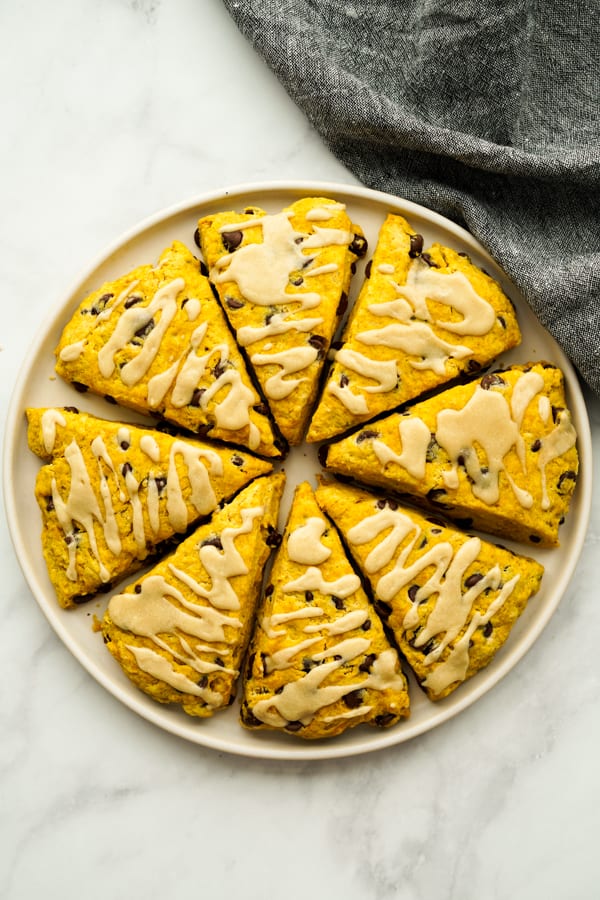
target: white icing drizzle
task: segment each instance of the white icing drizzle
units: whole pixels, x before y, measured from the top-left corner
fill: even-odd
[[[451,357],[459,359],[463,359],[473,354],[468,347],[452,344],[438,337],[428,325],[416,321],[404,324],[392,324],[379,329],[374,329],[357,334],[356,339],[367,346],[382,346],[402,351],[403,353],[423,357],[419,360],[409,360],[409,365],[418,370],[429,369],[440,375],[444,374],[446,361]],[[368,376],[365,365],[360,374]]]
[[[175,669],[171,661],[184,664],[202,674],[218,671],[236,677],[239,671],[203,659],[202,653],[216,650],[209,644],[226,645],[236,638],[243,623],[235,616],[222,611],[239,610],[241,603],[230,579],[248,574],[249,569],[235,545],[236,537],[252,532],[255,520],[264,514],[264,506],[241,510],[241,526],[225,528],[220,535],[221,549],[211,544],[200,544],[197,548],[200,561],[211,582],[210,589],[201,585],[187,573],[169,563],[169,570],[174,579],[182,582],[197,596],[209,601],[207,606],[188,601],[179,588],[161,575],[150,575],[137,584],[140,590],[113,596],[108,605],[109,616],[118,628],[147,639],[169,654],[168,658],[146,647],[128,646],[141,669],[182,692],[199,696],[210,708],[222,705],[222,695],[197,684]],[[232,649],[219,647],[219,655],[229,655]],[[171,644],[160,636],[167,634],[171,637]],[[190,644],[188,637],[196,641],[195,648]]]
[[[318,591],[323,594],[330,594],[344,599],[356,591],[360,586],[360,579],[354,574],[343,575],[332,581],[325,581],[319,568],[315,566],[309,566],[301,576],[283,586],[283,591],[287,593],[311,591]]]
[[[62,361],[67,362],[73,362],[79,358],[83,351],[86,345],[86,338],[65,346],[60,352],[59,356]]]
[[[416,647],[425,646],[431,639],[443,634],[442,638],[424,658],[423,662],[427,667],[437,661],[448,646],[453,645],[447,659],[428,676],[427,683],[437,694],[456,681],[464,680],[469,662],[469,642],[474,629],[489,621],[512,593],[519,576],[502,585],[500,568],[496,565],[483,574],[481,578],[463,592],[462,585],[466,571],[478,558],[481,548],[481,541],[475,537],[468,539],[455,551],[450,542],[443,541],[430,547],[406,566],[408,559],[422,533],[420,527],[401,511],[386,508],[364,519],[348,531],[349,543],[359,546],[369,543],[381,535],[387,535],[367,554],[364,567],[370,575],[375,575],[394,560],[392,568],[374,582],[375,593],[384,601],[390,601],[406,586],[432,567],[434,571],[417,591],[410,607],[403,619],[404,630],[415,629],[419,623],[418,604],[436,594],[437,599],[425,623],[413,642]],[[475,600],[488,588],[500,591],[485,614],[474,613],[467,625]],[[457,641],[464,628],[466,633]]]
[[[332,622],[312,625],[307,625],[304,629],[305,633],[313,633],[319,631],[325,631],[331,635],[338,635],[362,626],[368,620],[368,612],[365,608],[361,610],[354,610],[340,617]]]
[[[548,422],[550,418],[551,414],[551,406],[549,398],[545,395],[541,395],[538,400],[538,412],[541,420],[544,424]]]
[[[327,528],[327,522],[321,517],[314,516],[307,519],[305,524],[296,528],[290,532],[287,543],[287,553],[290,560],[297,563],[307,565],[319,565],[327,560],[331,555],[331,550],[322,543],[321,539]]]
[[[336,212],[343,212],[346,208],[344,204],[333,202],[308,210],[306,214],[306,221],[325,221],[331,219]]]
[[[198,317],[201,311],[201,305],[200,301],[196,298],[187,298],[187,301],[185,305],[185,310],[187,314],[189,321],[195,321]]]
[[[370,328],[356,334],[356,340],[369,347],[385,347],[405,354],[409,365],[418,370],[430,370],[439,375],[444,375],[448,358],[462,360],[472,355],[473,351],[464,345],[453,343],[436,335],[431,326],[432,316],[426,300],[436,301],[455,310],[463,317],[457,322],[436,318],[433,323],[448,332],[465,335],[480,336],[487,334],[493,328],[496,316],[493,306],[476,293],[467,277],[461,272],[443,273],[427,265],[421,259],[415,259],[409,267],[405,284],[400,285],[393,280],[394,266],[387,263],[378,264],[375,271],[385,277],[398,295],[395,300],[370,304],[367,308],[372,315],[391,318],[397,321],[379,328]],[[352,415],[365,415],[369,410],[364,393],[387,392],[395,388],[397,377],[395,360],[379,364],[366,355],[344,348],[336,353],[336,360],[343,366],[363,377],[381,381],[379,387],[359,386],[359,396],[346,386],[342,388],[330,379],[327,390],[338,398]],[[382,381],[375,366],[382,366],[387,377]],[[358,396],[362,397],[363,403],[358,403]]]
[[[103,377],[110,378],[115,370],[114,356],[120,350],[124,349],[132,340],[137,332],[147,326],[157,313],[161,312],[152,329],[144,341],[138,354],[120,369],[120,378],[126,386],[134,386],[146,373],[158,351],[162,340],[177,311],[176,297],[185,286],[183,278],[177,278],[158,290],[147,306],[134,305],[122,312],[115,328],[106,344],[98,351],[98,367]]]
[[[255,366],[274,365],[281,366],[281,371],[267,379],[264,386],[265,392],[270,399],[281,400],[290,395],[302,381],[306,381],[306,378],[301,378],[284,380],[284,377],[300,372],[316,361],[318,354],[318,349],[310,345],[302,347],[293,347],[287,350],[273,353],[254,353],[250,359]]]
[[[363,415],[368,413],[368,407],[366,399],[363,394],[354,394],[348,384],[341,385],[336,381],[330,381],[327,386],[327,391],[340,400],[347,409],[354,415]]]
[[[206,599],[217,609],[236,610],[240,608],[240,601],[230,582],[231,577],[248,574],[248,569],[243,558],[235,546],[235,539],[240,535],[252,532],[254,520],[264,514],[263,506],[242,510],[242,524],[237,527],[226,528],[220,534],[222,549],[209,544],[199,546],[198,551],[200,560],[211,580],[211,588],[207,589],[200,585],[187,573],[171,565],[169,567],[173,574],[197,594]]]
[[[397,454],[382,441],[377,439],[373,440],[372,447],[377,458],[384,467],[390,462],[394,462],[402,466],[414,478],[421,479],[425,477],[426,465],[426,454],[431,438],[431,434],[426,424],[419,418],[406,419],[401,417],[399,424],[399,429],[402,451],[400,455]]]
[[[177,459],[181,458],[187,470],[191,493],[189,501],[199,514],[206,514],[216,507],[216,497],[208,474],[223,475],[222,461],[218,454],[208,449],[201,449],[177,440],[171,444],[167,480],[167,509],[169,520],[175,531],[184,532],[188,524],[188,514],[182,486],[177,471]],[[208,468],[202,463],[203,458],[208,462]]]
[[[299,619],[320,617],[324,614],[324,610],[318,606],[303,607],[290,611],[269,616],[264,616],[261,621],[261,626],[269,638],[285,635],[286,631],[281,629],[276,630],[277,626],[283,624]]]
[[[56,439],[56,426],[66,426],[66,421],[62,411],[52,408],[44,411],[41,417],[41,433],[44,446],[46,453],[51,454],[54,448]]]
[[[295,241],[304,237],[293,229],[290,220],[292,212],[282,212],[224,226],[218,231],[223,232],[239,231],[258,226],[262,228],[263,242],[244,244],[231,253],[225,255],[218,260],[211,273],[212,281],[217,284],[234,281],[245,298],[256,305],[269,307],[298,301],[305,310],[319,305],[321,295],[313,293],[286,293],[291,273],[303,268],[307,262],[307,257],[302,251],[302,244]]]
[[[547,492],[546,466],[554,459],[564,454],[576,444],[576,432],[571,422],[570,415],[567,410],[561,410],[558,424],[541,442],[541,448],[537,454],[536,461],[541,474],[542,482],[542,498],[541,505],[544,510],[550,508],[550,501]]]
[[[143,435],[140,440],[140,448],[144,454],[150,458],[153,462],[158,463],[160,459],[160,448],[155,438],[150,435]]]
[[[514,385],[509,403],[504,395],[501,385],[485,389],[478,385],[467,403],[460,409],[442,409],[437,416],[434,438],[450,457],[450,468],[441,472],[447,490],[456,490],[459,486],[459,465],[464,466],[473,495],[488,505],[497,504],[500,494],[499,476],[502,471],[519,504],[525,509],[532,509],[534,502],[532,494],[518,485],[506,469],[504,459],[513,448],[516,452],[523,474],[527,476],[526,447],[521,431],[524,417],[531,403],[544,387],[544,379],[537,371],[522,373]],[[373,450],[383,467],[393,462],[401,465],[415,478],[425,478],[426,455],[429,442],[429,428],[422,419],[415,417],[411,419],[400,419],[399,425],[402,453],[397,455],[383,440],[375,439],[372,443]],[[541,441],[541,449],[536,455],[536,464],[541,473],[542,483],[541,507],[548,510],[550,503],[547,495],[545,470],[548,462],[567,452],[576,443],[576,434],[567,411],[563,411],[557,427]],[[544,394],[538,398],[537,408],[544,424],[551,413],[549,401]],[[485,458],[481,462],[476,447]]]
[[[69,560],[66,576],[71,581],[77,581],[76,558],[77,544],[78,540],[75,533],[75,522],[82,526],[87,534],[91,552],[98,563],[100,577],[103,582],[108,582],[110,575],[99,554],[94,526],[94,521],[98,522],[102,528],[106,528],[91,482],[83,456],[77,443],[73,440],[65,449],[64,456],[71,470],[69,493],[65,502],[59,494],[56,480],[52,478],[52,499],[58,520],[66,536]]]
[[[360,389],[370,394],[390,391],[397,385],[397,369],[395,360],[383,361],[373,360],[356,351],[343,348],[338,350],[335,357],[336,361],[346,368],[361,374],[379,383],[375,385],[369,385]]]
[[[151,649],[146,647],[138,647],[134,645],[127,645],[128,649],[132,652],[140,669],[155,678],[168,684],[176,690],[200,697],[210,708],[216,708],[220,706],[222,701],[222,695],[207,688],[203,688],[189,679],[182,673],[175,671],[167,659]]]
[[[304,279],[331,274],[338,270],[338,265],[332,262],[321,265],[313,265],[319,254],[308,256],[303,249],[318,249],[329,246],[349,244],[353,237],[352,233],[344,229],[334,229],[315,226],[312,234],[303,234],[294,230],[290,220],[293,212],[285,211],[276,215],[267,215],[224,226],[219,229],[221,233],[242,230],[259,226],[262,231],[262,242],[241,244],[234,252],[226,254],[217,261],[210,275],[216,284],[235,282],[244,298],[254,304],[263,307],[274,307],[298,302],[303,311],[317,307],[321,301],[320,294],[313,292],[292,292],[288,290],[292,273],[302,269]],[[304,378],[292,379],[288,377],[314,364],[318,357],[318,349],[311,346],[301,346],[278,352],[259,352],[251,357],[252,364],[259,367],[272,364],[281,367],[282,371],[266,379],[265,392],[272,401],[282,400],[291,395]],[[324,321],[322,317],[291,319],[283,312],[273,313],[265,326],[242,326],[236,335],[242,346],[248,346],[269,337],[294,331],[304,333],[312,331]],[[308,221],[328,220],[339,208],[336,203],[313,209]]]
[[[288,319],[283,313],[275,313],[266,325],[261,327],[243,326],[237,330],[237,337],[241,346],[248,346],[267,337],[280,335],[292,331],[296,331],[302,333],[310,332],[324,322],[322,317],[295,319]]]

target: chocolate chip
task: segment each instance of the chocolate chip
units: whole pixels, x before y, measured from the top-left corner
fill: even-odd
[[[366,279],[370,278],[372,267],[372,260],[369,260],[365,268],[365,277]]]
[[[244,462],[244,459],[240,456],[236,454],[234,454],[231,458],[231,462],[234,466],[239,467],[243,466]]]
[[[202,275],[206,277],[208,277],[209,273],[209,270],[207,266],[204,261],[200,261],[199,264],[199,269]]]
[[[363,258],[366,253],[368,248],[368,244],[366,239],[363,235],[355,234],[352,242],[350,243],[349,248],[350,252],[357,256],[359,258]]]
[[[163,491],[167,483],[167,478],[159,476],[154,479],[157,490],[159,494]]]
[[[275,529],[271,526],[269,526],[268,533],[265,543],[270,547],[275,548],[279,547],[281,543],[282,539],[282,535]]]
[[[266,406],[264,403],[260,403],[253,407],[254,411],[258,413],[259,415],[266,416],[268,415],[268,411]]]
[[[226,296],[225,301],[226,305],[231,309],[239,309],[244,306],[244,302],[237,298]]]
[[[148,336],[155,326],[155,322],[153,318],[150,318],[147,323],[142,326],[134,333],[136,338],[143,340]]]
[[[105,308],[108,302],[115,296],[111,293],[105,293],[95,301],[90,310],[90,315],[96,316],[100,314]]]
[[[314,334],[310,337],[308,341],[309,344],[316,349],[321,350],[325,347],[326,343],[326,339],[322,336]]]
[[[298,721],[288,722],[285,726],[285,730],[292,732],[297,732],[301,730],[304,726],[302,722]]]
[[[49,512],[53,511],[55,507],[54,504],[52,497],[48,496],[45,503],[45,508],[47,512]]]
[[[408,591],[408,595],[409,599],[413,602],[415,602],[417,593],[420,588],[420,586],[416,584],[412,584],[409,588]]]
[[[223,549],[222,543],[220,538],[217,534],[206,539],[201,542],[200,546],[213,546],[219,550]]]
[[[499,323],[503,329],[506,329],[506,321],[504,317],[502,316],[498,316],[497,319]]]
[[[193,392],[192,397],[190,402],[190,406],[195,407],[199,407],[201,403],[201,399],[203,394],[204,394],[206,389],[202,388],[196,388]]]
[[[344,695],[342,699],[344,703],[347,707],[351,709],[355,709],[362,705],[364,700],[364,692],[361,688],[350,692]]]
[[[356,438],[356,444],[359,444],[366,440],[376,438],[380,436],[380,433],[372,429],[365,429],[358,434]]]
[[[274,585],[272,584],[268,584],[265,590],[265,596],[267,597],[271,596],[274,590]]]
[[[120,448],[125,452],[128,448],[129,450],[130,445],[129,441],[125,440],[124,440],[120,442]]]
[[[253,714],[249,709],[246,704],[243,704],[240,712],[242,721],[246,726],[251,727],[260,727],[263,723],[257,718]]]
[[[531,534],[530,536],[529,534],[529,539],[532,543],[536,543],[536,544],[541,542],[541,537],[537,535],[533,534]]]
[[[423,251],[420,258],[430,267],[438,268],[437,264],[433,261],[432,257],[427,253]]]
[[[371,621],[370,619],[366,619],[361,626],[362,631],[366,631],[370,630],[371,626]]]
[[[364,660],[359,667],[359,671],[370,672],[373,664],[377,658],[376,654],[372,653],[366,656]]]
[[[480,382],[481,389],[488,390],[491,388],[496,386],[505,385],[506,383],[502,377],[496,373],[490,373],[483,376]]]
[[[138,295],[134,295],[127,298],[124,303],[124,308],[128,309],[139,303],[143,301],[143,297]]]
[[[73,381],[72,384],[76,391],[83,393],[87,392],[88,389],[87,385],[77,381]]]
[[[224,247],[229,252],[234,251],[241,243],[243,239],[242,231],[238,230],[230,231],[223,232],[221,236]]]
[[[488,621],[483,628],[483,635],[487,638],[491,636],[494,630],[491,621]]]
[[[117,403],[116,399],[109,395],[104,395],[104,397],[105,401],[111,404],[116,405],[117,405]]]
[[[386,713],[377,716],[374,720],[375,724],[380,727],[387,727],[395,722],[397,718],[394,714],[390,713]]]
[[[449,505],[444,503],[444,501],[447,497],[446,491],[443,489],[437,489],[433,488],[427,492],[427,498],[431,503],[442,506],[446,507]]]
[[[201,247],[200,234],[199,228],[197,227],[194,232],[194,241],[197,247],[199,248]]]
[[[313,602],[314,598],[314,595],[312,591],[308,590],[305,593],[305,599],[307,603]]]
[[[74,414],[79,414],[79,410],[77,407],[73,406],[65,406],[64,409],[67,412]]]
[[[142,591],[142,587],[139,583],[135,585],[134,590],[134,591],[136,594],[140,594]]]
[[[536,439],[531,446],[531,451],[535,453],[539,451],[540,450],[542,445],[540,440]]]
[[[298,275],[290,279],[291,284],[295,286],[300,286],[304,283],[304,279],[303,277]]]
[[[481,573],[472,573],[469,577],[465,579],[465,587],[470,588],[477,584],[478,582],[482,580],[483,576]]]
[[[124,478],[126,475],[133,471],[132,464],[128,461],[126,461],[123,465],[121,469],[121,472]]]
[[[571,481],[576,482],[577,476],[574,470],[567,470],[561,474],[558,480],[557,485],[558,490],[561,490],[565,481]]]
[[[337,610],[341,610],[345,609],[345,605],[343,600],[341,598],[334,596],[331,597],[332,601]]]
[[[212,368],[213,375],[215,379],[219,379],[226,371],[228,367],[227,361],[222,359]]]
[[[409,257],[414,258],[418,257],[422,253],[423,247],[423,236],[419,233],[410,235],[410,242]]]

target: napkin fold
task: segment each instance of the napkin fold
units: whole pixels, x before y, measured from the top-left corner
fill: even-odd
[[[232,17],[339,160],[365,185],[420,203],[463,225],[479,240],[513,280],[544,326],[552,333],[589,385],[600,395],[600,4],[589,0],[376,0],[223,0]]]

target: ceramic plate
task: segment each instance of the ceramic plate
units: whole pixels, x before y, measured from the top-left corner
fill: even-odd
[[[87,671],[119,701],[163,729],[198,744],[241,755],[266,758],[309,759],[348,756],[369,752],[408,740],[439,725],[472,704],[510,671],[537,639],[562,597],[581,551],[589,517],[591,490],[591,439],[584,401],[572,366],[497,265],[471,235],[443,217],[407,201],[359,187],[331,184],[296,183],[243,186],[201,197],[157,215],[123,237],[92,266],[43,325],[18,378],[6,424],[4,466],[4,486],[7,517],[16,553],[32,592],[54,630]],[[412,712],[409,720],[385,731],[363,725],[327,742],[303,742],[292,736],[266,732],[247,732],[238,723],[237,704],[207,720],[192,719],[178,710],[157,704],[133,686],[104,647],[101,635],[92,630],[93,615],[101,616],[108,598],[95,599],[71,612],[58,607],[46,570],[39,541],[31,538],[40,530],[40,514],[34,496],[34,483],[40,462],[26,447],[25,406],[73,405],[106,418],[136,419],[90,394],[82,395],[54,376],[54,350],[64,325],[85,294],[140,264],[154,262],[165,247],[177,238],[196,252],[193,237],[198,217],[221,210],[256,205],[272,213],[306,195],[328,196],[346,204],[353,220],[363,227],[372,252],[380,226],[387,212],[403,213],[428,243],[435,240],[467,253],[499,281],[516,305],[524,342],[500,360],[501,365],[546,359],[560,366],[566,375],[568,402],[579,437],[581,473],[569,516],[561,531],[561,545],[558,549],[538,551],[513,545],[513,549],[535,556],[547,568],[541,591],[515,626],[507,642],[489,666],[437,705],[429,701],[413,681],[411,685]],[[320,469],[314,447],[306,445],[294,449],[284,465],[289,478],[282,509],[283,523],[294,485],[305,478],[315,484],[315,475]],[[363,261],[354,280],[355,294],[362,279]]]

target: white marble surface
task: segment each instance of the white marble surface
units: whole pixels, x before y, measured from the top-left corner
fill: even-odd
[[[600,618],[599,577],[600,505],[596,487],[590,528],[581,560],[561,606],[535,646],[502,683],[456,719],[409,743],[357,759],[303,763],[261,762],[217,753],[167,735],[120,705],[81,668],[50,629],[24,582],[3,520],[0,541],[3,589],[0,595],[2,682],[0,693],[0,896],[6,900],[188,896],[300,898],[486,900],[586,899],[600,896],[596,859],[600,819],[600,656],[597,651]],[[24,0],[1,4],[0,264],[2,291],[0,402],[4,419],[17,372],[39,323],[87,263],[123,232],[149,214],[202,192],[248,181],[299,179],[354,181],[328,153],[276,81],[237,32],[218,0],[66,0],[48,5]],[[595,451],[600,447],[600,402],[588,395]]]

